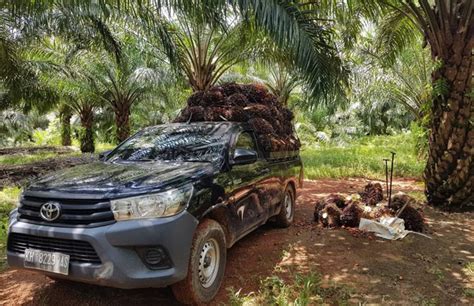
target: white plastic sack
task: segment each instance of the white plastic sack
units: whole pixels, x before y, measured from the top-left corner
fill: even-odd
[[[387,239],[391,240],[395,240],[404,238],[410,231],[405,230],[404,224],[404,220],[399,218],[387,217],[383,217],[379,222],[369,219],[361,218],[359,226],[359,230],[364,230],[370,232],[374,232],[376,236]]]

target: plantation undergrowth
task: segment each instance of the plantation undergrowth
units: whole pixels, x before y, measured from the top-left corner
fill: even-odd
[[[354,140],[346,145],[328,144],[322,144],[318,147],[303,147],[301,153],[305,169],[305,179],[362,177],[373,179],[385,179],[385,165],[383,159],[391,156],[390,151],[396,152],[394,167],[394,177],[414,178],[421,179],[423,170],[425,165],[425,161],[417,157],[415,150],[415,144],[410,134],[401,134],[392,136],[369,136]]]

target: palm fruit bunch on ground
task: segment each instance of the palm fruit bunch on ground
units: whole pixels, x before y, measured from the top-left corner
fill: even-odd
[[[375,183],[369,182],[365,187],[363,192],[359,193],[362,199],[362,200],[365,204],[373,206],[382,201],[384,197],[383,195],[383,191],[382,186],[380,183]]]
[[[407,205],[401,213],[399,218],[404,219],[405,229],[418,232],[422,232],[424,228],[424,218],[422,213],[420,210],[413,207],[417,201],[409,195],[403,193],[399,193],[391,197],[391,208],[397,211],[401,209],[406,203]]]
[[[336,227],[340,226],[340,217],[342,213],[342,210],[345,206],[345,199],[342,195],[336,194],[331,194],[325,198],[318,201],[315,208],[314,216],[314,220],[326,227]]]
[[[331,194],[326,197],[318,201],[315,208],[314,216],[314,220],[326,227],[340,227],[338,226],[356,227],[359,225],[363,210],[362,208],[364,204],[355,199],[347,199],[338,194]]]
[[[358,227],[363,213],[363,209],[361,203],[357,201],[349,201],[346,206],[343,210],[341,216],[341,224],[347,227]]]
[[[275,95],[271,94],[265,86],[258,84],[247,84],[227,83],[222,85],[212,87],[206,91],[199,91],[194,93],[188,98],[187,105],[173,122],[225,121],[240,122],[245,122],[254,128],[260,148],[266,153],[270,152],[293,151],[300,149],[300,142],[294,133],[292,121],[294,114],[280,103]]]
[[[350,227],[358,227],[361,218],[379,220],[383,217],[395,217],[398,211],[400,211],[405,204],[408,203],[404,210],[400,213],[399,218],[403,219],[407,230],[422,232],[424,227],[424,219],[421,210],[414,208],[418,201],[408,195],[401,193],[392,196],[391,201],[391,207],[388,207],[386,202],[382,202],[383,198],[383,191],[382,186],[378,183],[369,183],[364,187],[364,191],[346,198],[339,194],[331,194],[324,198],[317,201],[314,213],[314,220],[326,227],[337,227],[341,226]]]
[[[342,213],[341,209],[337,207],[338,206],[334,203],[329,203],[322,208],[319,215],[319,219],[321,223],[323,226],[332,228],[341,226],[340,225],[340,218]]]

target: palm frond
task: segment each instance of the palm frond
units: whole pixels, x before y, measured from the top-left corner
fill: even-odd
[[[376,46],[377,45],[382,58],[385,58],[387,63],[393,63],[397,57],[404,50],[409,46],[414,44],[421,36],[421,33],[417,27],[407,15],[406,13],[401,10],[395,10],[390,12],[380,21],[377,36]]]

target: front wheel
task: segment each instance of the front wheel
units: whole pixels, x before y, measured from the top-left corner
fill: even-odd
[[[282,227],[289,227],[293,221],[295,208],[295,192],[292,186],[288,185],[285,190],[283,201],[282,200],[280,212],[276,217],[276,218],[275,222],[277,226]]]
[[[224,231],[218,222],[210,219],[206,219],[198,225],[196,232],[193,239],[187,277],[183,280],[171,286],[173,293],[177,300],[185,304],[198,304],[210,302],[216,295],[221,285],[225,269],[226,261],[226,244]]]

